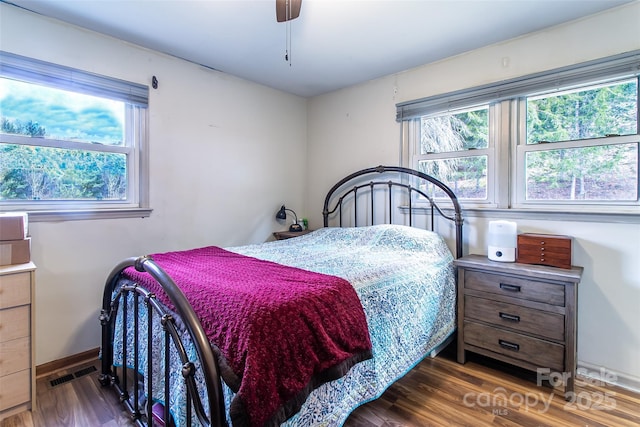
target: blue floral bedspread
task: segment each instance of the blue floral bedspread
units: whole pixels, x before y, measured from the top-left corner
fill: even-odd
[[[381,395],[392,383],[405,374],[451,334],[455,327],[455,278],[452,254],[440,236],[428,231],[397,225],[379,225],[369,227],[347,228],[326,228],[292,239],[265,244],[228,249],[242,254],[345,278],[353,285],[361,300],[367,319],[373,347],[374,358],[355,365],[345,377],[323,385],[310,395],[300,411],[284,425],[291,426],[340,426],[356,407]]]
[[[453,257],[444,240],[433,232],[397,225],[378,225],[358,228],[325,228],[292,239],[253,245],[225,248],[230,251],[312,271],[342,277],[352,284],[361,300],[366,316],[373,347],[373,358],[357,364],[342,378],[322,385],[311,393],[299,412],[286,422],[284,426],[341,426],[355,408],[378,397],[394,382],[405,374],[451,335],[455,328],[455,271],[452,263]],[[172,400],[170,408],[179,426],[184,420],[184,402],[181,396],[180,363],[176,362],[176,376],[172,375]],[[233,395],[230,389],[223,385],[227,409]],[[154,399],[165,401],[161,389],[154,386]],[[146,359],[141,364],[141,374],[146,371]],[[115,354],[115,361],[122,361],[121,355]],[[122,333],[117,329],[115,337]]]

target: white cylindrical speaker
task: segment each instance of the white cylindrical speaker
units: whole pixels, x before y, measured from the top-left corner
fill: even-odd
[[[516,258],[517,238],[517,226],[515,222],[501,220],[497,221],[489,221],[488,244],[488,258],[493,261],[510,262],[515,262]]]

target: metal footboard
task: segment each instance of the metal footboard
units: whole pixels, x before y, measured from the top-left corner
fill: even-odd
[[[139,374],[140,345],[139,339],[146,340],[147,346],[146,389],[153,390],[154,381],[163,381],[165,406],[159,415],[167,426],[171,424],[169,403],[171,391],[169,385],[169,362],[170,346],[174,346],[180,358],[187,393],[186,424],[191,426],[194,412],[197,419],[204,426],[226,426],[226,421],[219,368],[215,356],[197,316],[183,294],[169,276],[149,256],[126,259],[114,268],[106,281],[100,318],[102,326],[102,371],[99,378],[102,386],[113,386],[135,425],[153,426],[154,399],[149,395],[143,408],[140,403],[145,391],[136,378],[132,379],[127,375],[127,361],[133,359],[133,375]],[[195,348],[206,386],[204,394],[208,399],[209,412],[205,410],[195,379],[196,364],[188,356],[178,330],[174,315],[159,302],[154,294],[134,283],[121,283],[119,279],[123,270],[133,266],[137,271],[149,273],[161,286],[171,301]],[[154,312],[161,320],[164,336],[164,378],[154,378],[153,371],[154,363],[162,363],[154,360],[153,353],[152,326]],[[122,312],[122,368],[114,366],[114,344],[115,324],[120,305]],[[147,310],[147,325],[139,325],[139,311],[142,306]],[[133,299],[133,325],[128,324],[130,306],[127,302],[128,298]],[[128,343],[127,331],[132,327],[134,332],[133,343]],[[139,337],[139,328],[146,328],[146,337]],[[127,355],[129,344],[133,344],[133,355]]]

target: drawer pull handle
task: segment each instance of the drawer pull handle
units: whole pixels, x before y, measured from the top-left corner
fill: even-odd
[[[508,313],[499,312],[499,317],[505,320],[513,321],[514,322],[518,322],[520,321],[520,317],[516,315],[506,314]]]
[[[521,291],[521,287],[517,285],[506,284],[504,283],[500,283],[500,288],[507,291],[515,292],[519,292]]]
[[[514,343],[509,342],[504,340],[499,339],[499,341],[498,341],[500,346],[506,349],[514,351],[519,351],[519,345]]]

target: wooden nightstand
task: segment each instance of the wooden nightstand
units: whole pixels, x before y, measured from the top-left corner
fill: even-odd
[[[273,233],[273,236],[278,240],[282,240],[301,236],[309,233],[314,230],[307,229],[299,232],[285,231],[278,231]]]
[[[458,337],[457,358],[459,363],[465,363],[466,351],[470,351],[541,373],[538,369],[542,368],[556,379],[559,374],[564,374],[565,393],[573,392],[576,372],[577,309],[577,286],[581,279],[582,267],[574,267],[567,269],[517,263],[506,263],[491,261],[481,255],[469,255],[453,261],[458,268]]]

